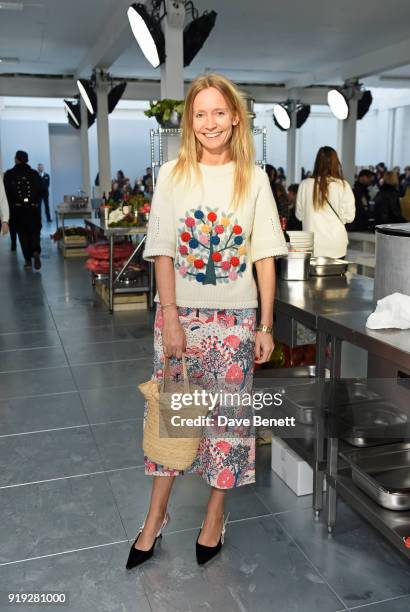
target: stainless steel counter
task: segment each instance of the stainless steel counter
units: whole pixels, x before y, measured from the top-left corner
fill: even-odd
[[[340,378],[342,341],[348,342],[365,350],[379,366],[376,377],[393,377],[410,375],[410,330],[371,330],[366,328],[366,321],[373,308],[373,279],[348,274],[344,277],[312,278],[308,281],[278,281],[275,308],[277,315],[277,328],[282,323],[298,321],[317,332],[317,351],[316,372],[318,379],[324,379],[325,371],[327,338],[331,337],[332,357],[330,366],[331,378]],[[317,518],[322,507],[322,488],[324,471],[328,484],[326,516],[329,532],[333,531],[336,520],[336,499],[338,494],[386,537],[400,553],[410,559],[408,540],[410,536],[410,511],[396,512],[382,508],[359,489],[353,482],[348,469],[340,465],[338,438],[330,437],[327,444],[327,458],[325,452],[325,406],[319,391],[317,418],[315,428],[315,438],[312,457],[304,457],[314,468],[314,484],[313,507]],[[389,363],[390,371],[385,370]]]

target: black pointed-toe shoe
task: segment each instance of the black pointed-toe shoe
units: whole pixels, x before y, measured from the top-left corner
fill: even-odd
[[[196,542],[196,555],[197,561],[199,565],[203,565],[209,561],[218,554],[222,547],[224,543],[225,534],[226,530],[226,526],[229,516],[229,512],[227,517],[223,519],[223,523],[220,540],[215,547],[207,546],[199,544],[198,540],[203,526],[203,522]]]
[[[148,550],[141,550],[134,547],[145,525],[145,521],[139,530],[136,537],[130,550],[129,556],[126,565],[126,569],[131,569],[141,564],[147,560],[152,557],[157,540],[162,537],[162,531],[170,520],[170,515],[166,512],[163,522],[154,540],[152,547]]]

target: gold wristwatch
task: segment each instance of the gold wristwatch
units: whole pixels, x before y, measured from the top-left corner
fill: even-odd
[[[255,331],[259,331],[268,333],[272,333],[274,327],[262,324],[260,324],[256,326]]]

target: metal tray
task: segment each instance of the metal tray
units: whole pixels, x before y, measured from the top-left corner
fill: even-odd
[[[352,469],[352,476],[354,483],[381,506],[388,509],[397,511],[410,509],[410,442],[404,442],[397,444],[392,444],[346,453],[341,453],[342,458],[348,462]]]
[[[399,411],[395,405],[384,401],[376,401],[364,401],[352,404],[341,408],[338,417],[350,430],[348,435],[343,435],[343,439],[348,443],[357,447],[364,447],[396,442],[400,442],[403,438],[400,434],[400,428],[408,424],[407,416]]]
[[[343,275],[347,270],[349,264],[346,260],[340,259],[336,259],[325,257],[317,257],[311,259],[309,269],[310,275],[315,276],[330,276]]]

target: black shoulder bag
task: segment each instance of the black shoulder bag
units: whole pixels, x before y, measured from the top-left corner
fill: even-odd
[[[344,227],[345,225],[341,218],[337,212],[333,207],[328,199],[326,197],[326,200],[332,210],[337,217],[343,225]]]

